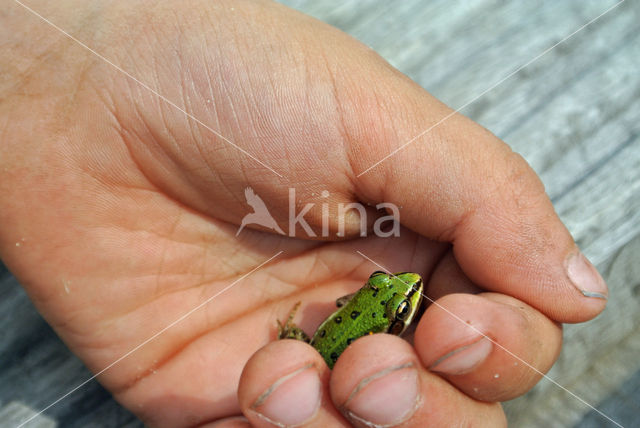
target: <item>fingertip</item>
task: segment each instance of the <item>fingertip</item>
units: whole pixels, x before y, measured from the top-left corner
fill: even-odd
[[[256,352],[248,361],[242,373],[238,390],[238,398],[242,411],[252,423],[260,425],[266,422],[287,425],[300,425],[315,417],[322,402],[323,393],[328,377],[328,369],[316,351],[306,343],[295,340],[278,340],[270,343]]]
[[[504,415],[499,404],[479,402],[471,398],[440,377],[425,370],[411,345],[399,337],[385,334],[375,334],[357,340],[345,350],[334,367],[330,385],[332,398],[335,404],[354,425],[360,427],[383,426],[422,426],[445,427],[462,425],[477,426],[504,426]]]
[[[384,334],[377,334],[358,339],[345,350],[334,367],[330,383],[331,397],[338,408],[350,420],[357,425],[382,426],[391,426],[405,421],[413,415],[420,401],[419,372],[421,366],[413,349],[406,341],[395,336]]]
[[[541,194],[526,206],[492,206],[488,203],[459,225],[453,248],[454,257],[464,272],[475,284],[486,290],[510,295],[529,304],[556,321],[572,323],[588,321],[598,315],[606,305],[607,289],[606,284],[595,268],[580,252],[567,229],[561,222],[545,194]]]
[[[347,426],[344,419],[331,403],[328,385],[331,372],[319,353],[307,343],[297,340],[287,339],[274,341],[257,351],[248,361],[242,373],[238,390],[238,397],[241,409],[253,426]]]
[[[484,293],[479,295],[451,294],[439,300],[426,311],[416,329],[414,344],[422,362],[429,370],[440,375],[473,398],[485,401],[502,401],[516,397],[528,391],[549,369],[558,357],[562,341],[561,328],[535,309],[509,296],[493,293]]]

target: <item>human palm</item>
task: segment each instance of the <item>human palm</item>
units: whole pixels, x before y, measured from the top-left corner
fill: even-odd
[[[18,64],[4,86],[5,102],[0,104],[5,144],[0,148],[2,224],[0,253],[51,325],[117,398],[153,426],[191,426],[250,411],[239,383],[246,385],[269,385],[267,365],[259,374],[244,366],[254,353],[275,339],[277,319],[284,320],[297,300],[304,303],[296,322],[309,333],[333,310],[335,299],[358,289],[374,269],[417,271],[425,277],[431,299],[457,292],[495,291],[478,297],[452,294],[439,306],[469,311],[468,298],[480,299],[469,317],[510,319],[516,306],[525,312],[527,337],[499,322],[486,332],[543,372],[557,356],[561,336],[555,321],[583,322],[603,309],[602,299],[586,299],[570,285],[561,262],[575,248],[530,168],[487,131],[456,114],[427,136],[369,171],[370,166],[450,112],[366,48],[330,27],[270,3],[238,4],[232,15],[224,2],[180,11],[167,4],[133,12],[126,3],[115,3],[99,15],[87,15],[76,35],[114,64],[109,64],[53,30],[37,28],[51,37],[48,59]],[[477,415],[485,412],[500,421],[500,407],[490,403],[523,393],[535,383],[539,374],[523,369],[477,392],[471,389],[506,358],[502,354],[480,371],[439,378],[425,370],[420,375],[447,392],[443,397]],[[453,318],[430,307],[417,330],[416,347],[422,365],[429,367],[452,346],[441,332],[463,327]],[[337,203],[366,203],[368,224],[385,214],[373,208],[377,202],[392,202],[401,208],[400,237],[359,237],[360,224],[353,212],[341,220],[335,211]],[[235,236],[243,216],[250,212],[243,195],[248,186],[262,199],[287,236],[247,227]],[[289,229],[290,189],[295,189],[295,214],[311,201],[317,205],[305,218],[318,237],[299,226]],[[365,349],[354,347],[336,367],[361,367]],[[321,417],[341,425],[346,423],[327,398],[322,405]],[[321,203],[331,207],[327,235],[322,237]],[[296,360],[297,348],[279,347],[283,361]],[[123,34],[113,22],[136,22]],[[324,387],[328,390],[329,369],[319,368]],[[334,404],[340,409],[338,387],[331,384]],[[346,235],[338,234],[343,219]]]

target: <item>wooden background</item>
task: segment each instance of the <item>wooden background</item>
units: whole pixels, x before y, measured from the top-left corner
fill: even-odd
[[[587,324],[566,326],[564,351],[549,376],[624,426],[640,426],[634,419],[640,412],[640,196],[640,3],[627,1],[480,97],[461,111],[493,132],[525,157],[541,177],[558,212],[586,254],[595,263],[610,285],[611,295],[605,314]],[[613,5],[615,1],[528,2],[479,0],[475,1],[336,1],[286,0],[286,4],[336,26],[358,38],[451,107],[460,107]],[[91,375],[65,347],[35,311],[16,281],[0,264],[0,427],[14,427],[19,419],[48,404]],[[528,395],[504,404],[512,427],[598,427],[615,426],[550,381],[544,380]],[[140,427],[141,423],[119,406],[94,380],[31,422],[30,427]]]

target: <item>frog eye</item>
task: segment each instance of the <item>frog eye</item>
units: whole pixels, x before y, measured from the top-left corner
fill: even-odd
[[[399,305],[396,310],[396,314],[395,315],[396,319],[404,320],[410,313],[411,307],[409,300],[404,299]]]

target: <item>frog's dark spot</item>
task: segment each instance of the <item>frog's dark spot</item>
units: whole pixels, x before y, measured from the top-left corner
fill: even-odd
[[[383,318],[387,318],[387,316],[386,312],[384,313],[383,314]]]
[[[377,312],[374,312],[371,314],[372,318],[375,318],[377,314],[375,313]]]
[[[348,344],[346,345],[349,345],[356,339],[354,338],[348,338],[346,343]]]
[[[375,289],[373,293],[372,294],[373,297],[377,297],[379,289]]]
[[[357,319],[361,312],[357,311],[352,311],[350,315],[353,320]]]
[[[380,304],[383,306],[385,306],[387,302],[385,300],[381,300],[383,301],[380,301]]]
[[[338,358],[338,354],[336,352],[332,352],[330,356],[331,360],[335,363],[336,362]]]
[[[326,335],[326,329],[325,331],[324,329],[319,332],[319,337],[324,338]]]
[[[342,320],[341,316],[338,316],[334,318],[334,322],[337,324],[339,324],[343,321]]]

